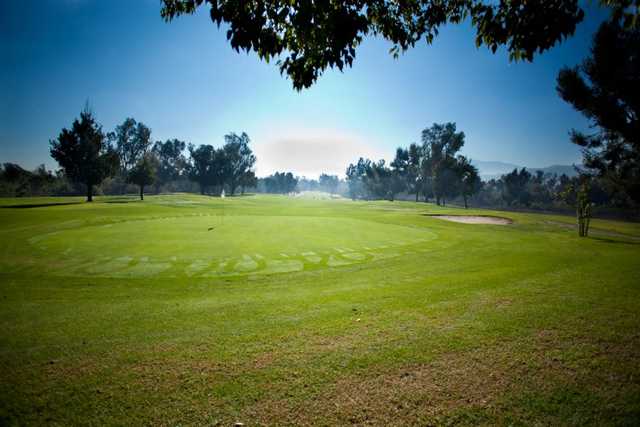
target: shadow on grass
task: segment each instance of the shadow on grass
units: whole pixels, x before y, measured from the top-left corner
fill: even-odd
[[[81,204],[85,202],[52,202],[48,203],[42,203],[26,204],[22,204],[8,205],[0,206],[0,208],[7,209],[23,209],[36,208],[56,206],[75,205]]]
[[[640,245],[640,240],[633,236],[620,235],[616,235],[617,239],[606,237],[590,235],[589,238],[600,242],[612,244],[633,245]]]
[[[130,197],[110,198],[109,200],[105,200],[101,201],[101,203],[114,204],[118,204],[135,203],[140,202],[139,197],[135,196],[136,197]]]

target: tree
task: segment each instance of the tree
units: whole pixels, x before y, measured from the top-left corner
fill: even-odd
[[[407,182],[407,188],[410,194],[415,193],[415,201],[418,202],[420,192],[422,189],[422,183],[420,171],[420,167],[422,156],[422,150],[420,146],[412,142],[408,149],[408,160],[406,180]]]
[[[102,128],[96,121],[91,111],[86,107],[81,113],[79,119],[75,119],[70,130],[63,128],[57,139],[50,141],[50,151],[52,158],[56,160],[65,173],[72,181],[84,184],[86,187],[88,203],[93,200],[93,187],[99,184],[107,177],[114,175],[119,165],[118,155],[107,140]]]
[[[502,176],[503,186],[503,199],[510,205],[519,205],[528,207],[530,205],[531,197],[529,190],[529,186],[531,178],[531,174],[523,167],[520,171],[516,168],[510,173]]]
[[[446,205],[446,200],[452,200],[460,194],[460,188],[461,184],[457,169],[459,168],[454,157],[446,157],[438,163],[434,170],[432,184],[432,188],[435,195],[437,205],[438,204],[444,206]]]
[[[253,170],[247,170],[242,176],[240,180],[241,194],[244,195],[246,188],[250,188],[258,186],[257,185],[258,180]]]
[[[423,183],[429,183],[437,204],[444,203],[445,199],[449,197],[454,197],[457,193],[457,189],[455,185],[457,181],[455,155],[461,149],[464,144],[465,136],[464,132],[456,132],[456,123],[439,124],[435,123],[430,128],[422,130],[422,147],[423,157],[421,170]]]
[[[592,206],[590,194],[591,192],[591,176],[587,174],[581,174],[580,176],[570,181],[566,187],[559,193],[559,197],[571,206],[575,206],[578,231],[579,237],[588,237],[590,223],[592,211]]]
[[[594,171],[608,182],[613,189],[623,194],[636,203],[640,201],[640,29],[624,29],[617,21],[603,23],[593,38],[590,57],[586,58],[581,65],[571,68],[562,68],[557,78],[557,90],[562,99],[569,103],[578,111],[588,118],[596,132],[588,135],[573,130],[571,134],[571,142],[583,147],[583,163],[587,169]]]
[[[464,156],[458,156],[457,163],[458,178],[460,181],[460,192],[463,198],[465,210],[468,206],[468,198],[479,191],[482,185],[477,168],[471,164],[471,162]]]
[[[350,197],[354,200],[361,198],[368,198],[369,196],[366,191],[366,188],[364,184],[367,169],[370,167],[371,161],[360,157],[356,164],[350,164],[346,171],[346,178]]]
[[[402,178],[397,172],[386,166],[384,159],[377,162],[368,161],[363,179],[364,186],[368,195],[378,199],[385,199],[393,201],[397,193],[401,192],[404,188],[405,184]]]
[[[277,63],[282,74],[286,74],[291,78],[294,88],[298,90],[311,86],[327,68],[351,66],[356,56],[356,49],[367,35],[382,36],[393,44],[390,52],[396,57],[422,40],[430,45],[445,24],[458,24],[468,19],[476,31],[475,41],[477,46],[485,45],[494,52],[501,46],[506,46],[512,60],[532,60],[535,53],[545,51],[572,34],[584,15],[576,0],[528,1],[446,0],[438,1],[424,0],[391,1],[369,0],[286,2],[271,0],[251,2],[224,0],[162,0],[161,16],[167,21],[184,14],[193,14],[202,4],[208,4],[210,17],[219,27],[224,22],[231,47],[237,51],[256,52],[259,58],[266,61],[283,56]],[[610,5],[621,17],[626,13],[634,17],[637,13],[629,12],[627,7],[635,0],[601,0],[602,4]]]
[[[296,188],[298,183],[298,179],[290,172],[276,172],[272,175],[262,179],[265,189],[267,193],[286,194],[294,192]]]
[[[187,172],[189,179],[198,183],[200,187],[201,194],[204,195],[209,187],[221,185],[222,179],[222,162],[223,153],[210,145],[200,145],[198,148],[191,144],[187,147],[190,153],[190,162],[187,167]]]
[[[117,126],[114,132],[109,134],[110,139],[114,140],[116,145],[116,149],[120,158],[120,166],[125,174],[135,167],[150,148],[151,144],[151,129],[142,123],[132,118],[127,118],[122,124]]]
[[[319,186],[325,191],[331,194],[335,193],[339,184],[339,180],[338,176],[334,175],[321,174],[319,178]]]
[[[155,181],[158,168],[158,160],[153,153],[145,153],[134,167],[128,172],[128,181],[139,186],[140,190],[140,200],[144,200],[144,187],[153,184]]]
[[[409,150],[401,147],[396,148],[396,154],[394,160],[390,163],[392,174],[390,185],[394,198],[395,194],[399,193],[409,188],[410,183],[408,182],[410,170],[409,158],[410,160]]]
[[[178,179],[184,174],[187,165],[187,161],[183,153],[186,147],[186,143],[177,139],[169,139],[164,142],[158,141],[153,145],[153,151],[159,162],[157,172],[157,182],[162,185]]]
[[[225,144],[222,149],[224,156],[224,170],[223,174],[225,183],[229,186],[230,195],[234,195],[236,189],[240,185],[242,180],[255,164],[256,158],[249,146],[250,139],[248,135],[244,132],[240,135],[233,133],[225,135]]]
[[[58,180],[43,164],[39,165],[35,170],[31,171],[26,170],[17,164],[11,163],[4,163],[4,165],[0,165],[0,195],[5,196],[19,197],[26,196],[46,195],[51,193],[52,187]]]

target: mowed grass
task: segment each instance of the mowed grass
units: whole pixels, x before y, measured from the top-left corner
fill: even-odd
[[[637,425],[640,420],[640,224],[595,220],[592,238],[578,239],[569,217],[441,208],[425,203],[324,200],[270,196],[252,196],[221,199],[187,195],[148,196],[143,203],[127,197],[99,198],[92,205],[73,198],[6,199],[0,202],[0,425],[229,425],[237,421],[250,425],[336,425],[355,424],[398,425],[466,424],[541,425]],[[435,213],[501,215],[515,220],[507,226],[452,223],[425,215]]]

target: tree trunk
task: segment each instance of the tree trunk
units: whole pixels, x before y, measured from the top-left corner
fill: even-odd
[[[201,195],[204,195],[205,194],[205,190],[204,185],[200,184],[200,191]]]
[[[142,185],[140,185],[140,199],[141,201],[144,200],[144,186]]]
[[[591,215],[591,205],[592,204],[588,203],[585,208],[585,217],[584,234],[586,238],[588,235],[590,223]]]
[[[88,184],[87,187],[87,202],[92,202],[93,200],[93,186],[92,184]]]
[[[466,195],[463,195],[464,202],[464,206],[466,210],[468,208],[467,199]]]
[[[416,191],[415,198],[415,202],[418,202],[419,200],[419,193],[420,192]]]

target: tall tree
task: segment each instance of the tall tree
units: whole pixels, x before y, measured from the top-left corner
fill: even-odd
[[[383,159],[376,162],[368,162],[365,172],[364,181],[364,186],[368,194],[377,199],[385,199],[393,201],[396,195],[404,189],[404,182],[398,173],[392,169],[386,166],[386,161]]]
[[[135,167],[141,159],[151,147],[151,129],[142,123],[132,118],[126,118],[122,124],[117,126],[114,132],[109,134],[110,138],[115,141],[117,151],[120,158],[120,166],[125,174]]]
[[[244,132],[240,135],[233,133],[225,135],[225,144],[222,149],[225,157],[224,168],[224,179],[229,188],[231,195],[234,195],[235,191],[241,183],[244,176],[249,172],[256,162],[256,158],[249,146],[250,140],[248,135]]]
[[[640,29],[624,29],[618,22],[603,22],[593,39],[590,56],[584,60],[582,64],[572,68],[562,68],[557,79],[557,91],[562,98],[589,119],[595,131],[589,135],[573,130],[571,136],[571,141],[583,148],[583,165],[611,183],[611,187],[624,194],[634,202],[640,202]],[[636,7],[640,9],[637,1]]]
[[[422,183],[420,171],[420,167],[422,156],[422,149],[418,144],[412,143],[408,149],[408,156],[407,183],[407,188],[409,192],[415,194],[415,201],[418,202],[420,193],[422,190]]]
[[[140,200],[144,200],[144,187],[151,185],[155,182],[159,162],[156,156],[153,153],[149,152],[143,155],[138,161],[138,162],[129,172],[129,181],[139,186],[140,192],[139,191]]]
[[[428,182],[438,205],[447,198],[455,196],[457,188],[455,187],[456,179],[456,165],[455,156],[464,144],[465,136],[464,132],[456,132],[456,123],[439,124],[435,123],[430,128],[422,130],[422,144],[423,158],[421,171],[423,175],[423,182]]]
[[[220,168],[221,164],[220,158],[222,153],[216,150],[212,145],[201,145],[197,147],[191,144],[187,147],[190,153],[190,161],[187,167],[187,171],[189,179],[198,183],[200,187],[201,194],[204,195],[211,186],[219,185],[221,181],[221,172]]]
[[[514,1],[467,0],[422,0],[390,1],[368,0],[285,2],[274,0],[251,2],[224,0],[163,0],[161,15],[167,22],[180,15],[195,13],[197,8],[208,3],[210,18],[219,26],[224,23],[231,47],[236,50],[253,51],[265,61],[280,57],[285,57],[277,62],[282,73],[290,77],[296,90],[308,87],[328,68],[351,66],[356,56],[356,49],[367,35],[382,36],[393,44],[391,52],[396,57],[422,40],[430,44],[444,25],[461,23],[467,19],[475,29],[476,46],[485,45],[494,52],[501,46],[506,46],[512,60],[532,60],[535,53],[544,51],[572,34],[584,15],[576,0]],[[635,0],[601,0],[602,4],[623,9]]]
[[[114,175],[117,170],[119,162],[118,155],[109,143],[101,127],[96,121],[91,111],[86,107],[81,113],[79,119],[75,119],[70,130],[64,128],[56,140],[50,140],[50,153],[64,171],[65,175],[75,182],[84,184],[86,187],[88,203],[93,200],[93,188],[106,178]]]
[[[532,175],[524,168],[519,170],[516,168],[510,173],[502,176],[503,186],[503,199],[510,205],[519,205],[528,207],[531,202],[531,195],[529,190],[529,186]]]
[[[464,156],[460,155],[457,159],[457,164],[456,168],[458,172],[458,177],[460,181],[460,192],[463,198],[465,210],[468,206],[468,198],[479,191],[482,185],[477,168],[470,163],[472,162]]]
[[[241,194],[244,195],[246,189],[248,188],[252,188],[257,186],[258,180],[253,170],[247,170],[242,176],[240,180],[240,182]]]
[[[321,174],[319,178],[319,186],[325,191],[331,194],[335,194],[337,190],[339,183],[339,178],[335,175]]]
[[[291,193],[295,191],[298,183],[298,179],[290,172],[277,172],[267,177],[262,179],[264,183],[265,189],[267,193],[287,194]]]
[[[183,153],[186,147],[186,143],[177,139],[169,139],[164,142],[158,141],[153,145],[153,152],[158,159],[157,181],[160,185],[164,185],[181,177],[185,172],[187,161]]]
[[[365,198],[365,199],[369,197],[364,184],[367,169],[370,167],[371,161],[360,157],[356,164],[350,164],[346,171],[346,178],[350,196],[353,200]]]

